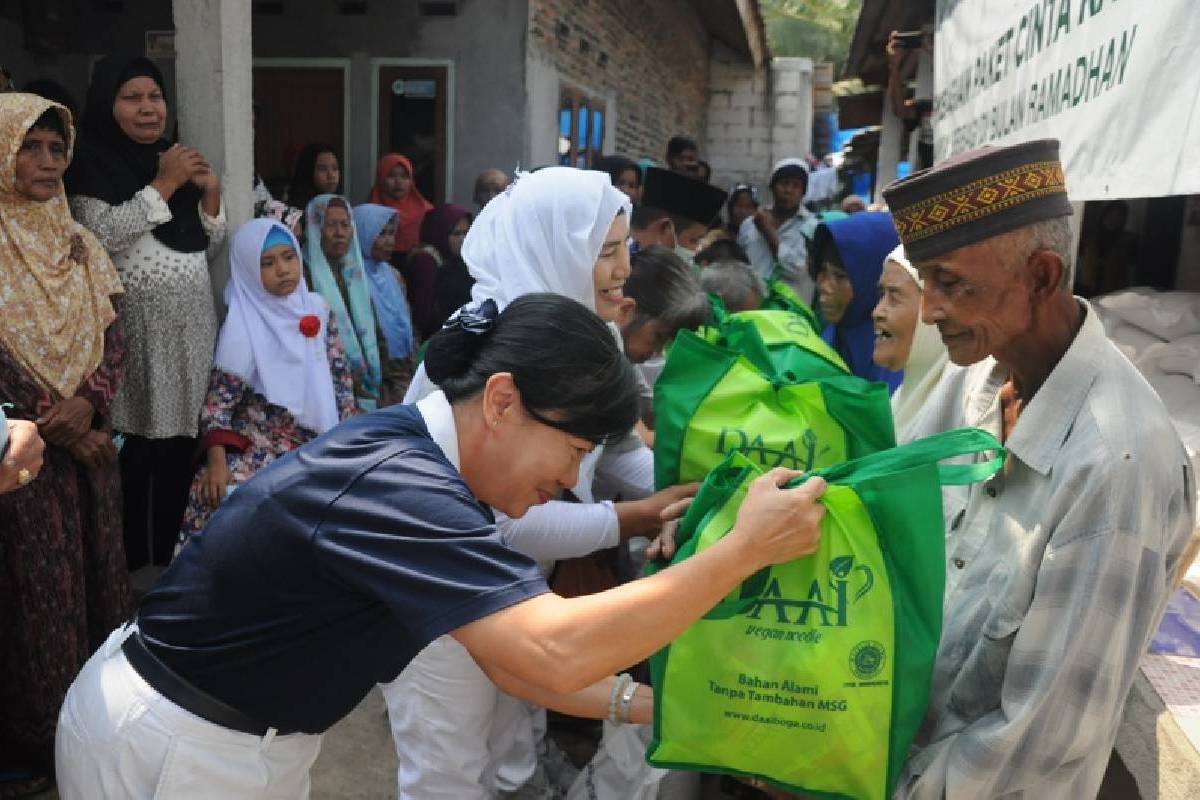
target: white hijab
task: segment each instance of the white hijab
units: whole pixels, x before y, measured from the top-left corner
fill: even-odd
[[[891,398],[897,443],[905,443],[925,404],[942,377],[949,364],[948,353],[936,326],[923,323],[918,315],[908,360],[903,368],[904,372],[901,384]],[[899,245],[885,258],[885,263],[894,262],[905,269],[920,289],[924,287],[918,272],[905,255],[903,245]]]
[[[268,293],[262,283],[260,261],[264,243],[274,227],[283,230],[300,259],[301,249],[293,234],[274,220],[263,218],[247,222],[236,232],[230,248],[231,274],[224,293],[229,312],[219,334],[214,362],[217,368],[240,377],[271,403],[287,409],[299,424],[321,434],[339,422],[333,382],[328,361],[326,336],[330,313],[328,304],[318,293],[309,292],[302,273],[296,290],[284,298]],[[300,321],[307,316],[316,316],[321,328],[316,336],[308,337],[301,332]]]
[[[549,292],[570,298],[595,311],[594,266],[613,221],[620,212],[633,213],[628,197],[612,186],[608,173],[552,166],[533,173],[520,173],[505,191],[488,202],[470,228],[462,247],[462,256],[474,280],[472,303],[493,299],[501,310],[516,298],[528,293]],[[421,365],[403,401],[411,404],[435,390]]]

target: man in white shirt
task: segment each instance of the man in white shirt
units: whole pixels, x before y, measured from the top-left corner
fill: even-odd
[[[738,233],[738,242],[747,253],[755,270],[763,279],[768,279],[779,269],[778,276],[793,287],[804,301],[811,302],[816,285],[808,270],[808,247],[819,221],[816,215],[806,209],[802,202],[808,187],[808,167],[802,158],[786,158],[776,163],[772,171],[769,185],[773,198],[773,205],[769,208],[760,208],[756,214],[743,221]]]
[[[1188,458],[1159,398],[1107,337],[1092,307],[1071,293],[1069,206],[1056,139],[965,153],[889,186],[884,192],[908,255],[923,279],[922,320],[937,326],[953,363],[912,430],[913,439],[959,426],[980,426],[1003,439],[1008,455],[1002,472],[980,485],[946,488],[943,501],[947,523],[944,619],[926,715],[895,796],[902,798],[1035,798],[1049,800],[1095,797],[1103,779],[1124,705],[1139,662],[1161,618],[1195,518],[1195,480]]]

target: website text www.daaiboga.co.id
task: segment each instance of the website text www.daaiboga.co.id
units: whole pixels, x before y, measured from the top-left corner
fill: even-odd
[[[822,722],[811,722],[780,718],[775,716],[765,716],[754,713],[746,713],[731,711],[725,711],[725,717],[733,720],[765,724],[775,725],[791,729],[809,730],[821,733],[826,732],[826,725]]]

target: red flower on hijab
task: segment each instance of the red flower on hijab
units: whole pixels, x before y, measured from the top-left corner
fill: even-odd
[[[315,315],[310,314],[301,318],[299,322],[299,330],[305,336],[311,338],[317,336],[320,331],[321,326],[320,319]]]

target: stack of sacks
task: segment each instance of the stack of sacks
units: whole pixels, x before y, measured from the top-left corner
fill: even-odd
[[[1130,359],[1160,396],[1195,466],[1200,472],[1200,293],[1176,291],[1160,292],[1144,287],[1099,297],[1093,303],[1111,339]]]
[[[1131,362],[1135,362],[1148,346],[1164,342],[1166,338],[1152,333],[1149,329],[1136,323],[1149,321],[1150,328],[1159,329],[1158,325],[1154,324],[1154,314],[1151,308],[1152,298],[1159,293],[1150,288],[1138,287],[1102,296],[1093,300],[1093,307],[1104,326],[1109,337]]]
[[[1150,345],[1138,357],[1135,364],[1162,399],[1194,462],[1200,468],[1200,332],[1171,341]]]
[[[1200,294],[1185,292],[1158,293],[1148,289],[1139,289],[1110,295],[1097,301],[1105,307],[1107,312],[1119,320],[1110,335],[1124,351],[1134,340],[1142,343],[1132,360],[1163,401],[1196,469],[1200,473]],[[1200,558],[1188,570],[1185,581],[1195,594],[1200,595]],[[1149,344],[1136,338],[1136,331],[1142,331],[1163,341]]]
[[[1150,346],[1164,342],[1175,342],[1188,337],[1200,334],[1200,293],[1176,291],[1162,292],[1146,287],[1138,287],[1095,298],[1093,304],[1111,340],[1135,363]]]

